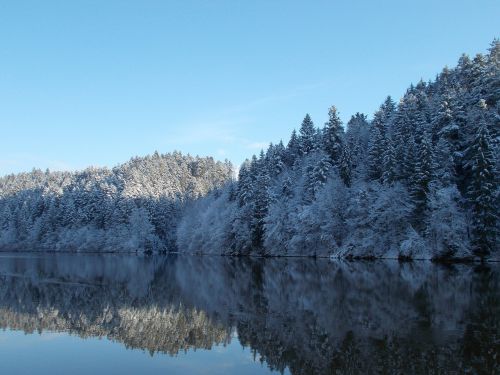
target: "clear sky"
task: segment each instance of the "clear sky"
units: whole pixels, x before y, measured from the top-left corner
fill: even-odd
[[[316,1],[267,0],[238,1],[66,0],[0,0],[0,175],[39,168],[80,169],[88,165],[113,166],[134,156],[174,150],[229,159],[237,164],[271,141],[287,140],[292,129],[298,126],[308,111],[316,125],[322,126],[326,119],[328,107],[335,103],[344,121],[357,111],[372,115],[388,93],[398,100],[410,83],[431,79],[446,65],[454,66],[461,53],[485,52],[493,38],[500,36],[500,0]]]

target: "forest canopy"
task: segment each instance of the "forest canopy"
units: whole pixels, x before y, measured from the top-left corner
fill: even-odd
[[[135,158],[114,168],[89,168],[80,172],[45,172],[38,170],[0,178],[0,248],[69,251],[171,251],[233,255],[281,256],[325,256],[361,258],[446,259],[498,258],[498,183],[500,124],[500,42],[494,39],[487,54],[461,55],[455,68],[444,68],[433,81],[411,85],[398,103],[388,96],[370,120],[366,114],[356,112],[344,126],[334,105],[328,111],[328,121],[321,127],[316,126],[309,114],[305,116],[298,130],[293,131],[288,141],[271,145],[241,165],[237,179],[233,178],[233,168],[229,162],[218,162],[211,158],[184,156],[178,152]]]

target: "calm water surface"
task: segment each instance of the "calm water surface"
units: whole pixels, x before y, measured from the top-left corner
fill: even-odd
[[[500,301],[498,265],[457,265],[445,267],[424,262],[408,263],[388,262],[337,262],[303,259],[254,259],[184,256],[58,255],[0,254],[0,374],[267,374],[271,373],[306,374],[500,374]]]

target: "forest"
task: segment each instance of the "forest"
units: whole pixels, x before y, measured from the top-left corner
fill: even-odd
[[[445,67],[433,81],[412,83],[398,103],[388,96],[373,117],[357,112],[344,126],[334,105],[328,110],[328,122],[317,128],[309,115],[305,116],[298,131],[294,130],[287,142],[280,141],[245,162],[239,169],[237,178],[233,178],[233,166],[228,162],[217,162],[213,159],[184,156],[177,152],[137,158],[114,168],[90,168],[80,172],[54,172],[35,170],[30,173],[6,176],[0,179],[0,249],[16,250],[177,252],[227,255],[340,257],[347,258],[454,259],[498,259],[498,204],[500,192],[498,182],[500,126],[500,40],[493,40],[487,54],[461,55],[455,68]]]
[[[239,171],[239,178],[191,205],[178,227],[177,238],[179,251],[239,255],[282,256],[325,256],[359,258],[437,259],[484,259],[498,257],[498,183],[500,120],[500,41],[494,40],[487,55],[479,54],[472,58],[462,54],[455,68],[444,68],[434,81],[411,85],[397,104],[388,96],[370,121],[365,114],[355,113],[344,127],[334,106],[328,111],[329,119],[322,128],[316,127],[309,115],[305,116],[298,132],[293,131],[287,144],[280,142],[246,161]]]
[[[55,172],[35,170],[29,173],[6,176],[0,179],[0,249],[9,250],[81,251],[92,252],[163,252],[175,250],[175,228],[187,202],[195,199],[224,184],[233,174],[230,162],[218,162],[211,158],[202,158],[183,155],[178,152],[163,155],[156,152],[152,155],[133,159],[112,169],[92,167],[80,172]]]

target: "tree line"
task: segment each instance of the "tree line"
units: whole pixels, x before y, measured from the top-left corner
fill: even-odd
[[[498,257],[498,182],[500,126],[500,42],[494,39],[487,54],[479,54],[472,58],[462,54],[455,68],[444,68],[433,81],[411,85],[398,103],[388,96],[370,120],[362,113],[354,114],[344,127],[335,106],[328,110],[328,122],[317,128],[309,115],[305,116],[298,131],[294,130],[286,144],[281,141],[243,163],[235,180],[231,163],[177,153],[152,155],[133,159],[112,169],[92,167],[80,172],[54,172],[38,170],[0,178],[0,249],[21,249],[117,251],[173,251],[224,254],[228,255],[378,257],[444,259],[455,258],[465,259]]]
[[[288,143],[271,144],[266,150],[246,161],[240,168],[238,180],[229,182],[222,188],[195,202],[187,211],[178,227],[177,242],[180,251],[237,255],[276,255],[421,258],[434,259],[463,258],[486,258],[498,255],[498,148],[500,136],[500,42],[494,39],[487,54],[478,54],[472,59],[464,53],[455,68],[444,68],[433,81],[411,85],[397,104],[388,96],[370,121],[365,114],[355,113],[344,127],[334,106],[329,109],[328,120],[321,129],[316,127],[309,115],[305,116],[298,131],[293,131]]]
[[[118,251],[159,252],[175,250],[176,228],[186,202],[195,199],[224,184],[232,175],[232,165],[228,162],[219,162],[211,158],[194,157],[177,152],[162,154],[156,152],[152,155],[133,159],[112,169],[91,167],[79,172],[54,172],[37,170],[27,173],[6,176],[0,179],[0,249],[15,250],[88,251],[114,252]]]

